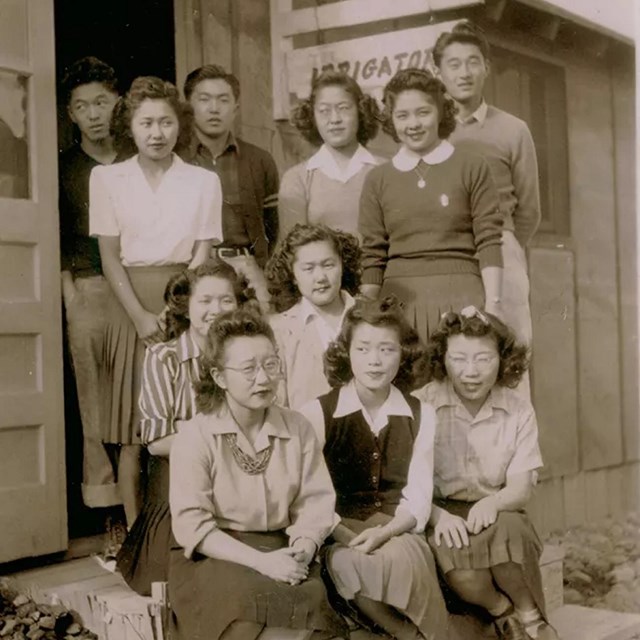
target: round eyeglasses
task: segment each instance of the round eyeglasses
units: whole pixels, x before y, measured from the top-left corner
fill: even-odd
[[[280,376],[281,370],[281,362],[279,357],[275,356],[266,359],[261,363],[248,364],[242,367],[234,367],[226,366],[222,369],[228,369],[239,373],[244,376],[246,380],[251,381],[255,380],[261,368],[269,378]]]

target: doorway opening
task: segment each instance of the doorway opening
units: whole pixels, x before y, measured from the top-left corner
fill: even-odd
[[[120,92],[126,91],[135,77],[142,75],[154,75],[175,83],[174,0],[111,0],[105,3],[95,3],[84,0],[55,0],[56,79],[59,86],[68,66],[78,59],[87,56],[95,56],[113,67],[118,75]],[[83,503],[81,490],[82,478],[82,430],[74,377],[71,365],[65,330],[64,359],[65,432],[68,526],[70,540],[104,533],[105,519],[104,509],[88,509]],[[77,132],[68,117],[65,106],[58,98],[58,152],[64,151],[77,141]]]

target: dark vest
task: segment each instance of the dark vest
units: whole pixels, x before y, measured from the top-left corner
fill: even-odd
[[[376,437],[372,432],[361,411],[339,418],[332,417],[338,404],[339,388],[319,398],[324,417],[326,438],[324,454],[337,496],[336,511],[343,517],[365,520],[378,511],[393,516],[401,497],[401,493],[407,482],[408,471],[414,443],[419,430],[420,420],[420,401],[410,396],[405,396],[413,414],[413,419],[402,416],[390,416],[388,425]]]

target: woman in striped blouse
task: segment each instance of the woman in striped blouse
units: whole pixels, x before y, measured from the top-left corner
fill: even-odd
[[[192,384],[199,379],[199,360],[204,347],[208,330],[215,318],[221,313],[235,309],[253,297],[253,290],[247,290],[247,282],[224,262],[209,261],[193,270],[187,270],[169,280],[165,292],[167,307],[167,341],[152,346],[146,350],[139,404],[142,417],[139,434],[149,453],[147,493],[142,510],[129,533],[117,557],[117,566],[123,577],[132,588],[142,595],[150,595],[151,582],[167,581],[167,563],[171,534],[171,525],[168,499],[169,479],[169,455],[175,435],[195,413],[195,393]]]

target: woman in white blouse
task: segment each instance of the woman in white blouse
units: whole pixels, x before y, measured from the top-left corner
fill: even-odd
[[[173,530],[177,544],[171,552],[169,567],[169,595],[179,640],[193,640],[197,638],[254,640],[266,626],[279,638],[284,636],[273,628],[284,627],[312,633],[312,638],[346,637],[343,623],[330,607],[317,563],[311,561],[334,525],[335,495],[319,444],[308,421],[295,412],[273,405],[280,367],[272,331],[265,319],[247,310],[236,310],[218,317],[209,332],[202,363],[203,378],[196,385],[196,415],[188,428],[177,432],[170,454],[170,504]]]
[[[112,298],[108,307],[105,355],[103,421],[103,442],[120,445],[118,480],[128,526],[134,522],[139,510],[140,442],[137,430],[140,419],[137,408],[145,346],[162,339],[163,290],[170,276],[188,266],[195,267],[207,258],[212,243],[221,241],[221,188],[217,176],[203,169],[186,164],[173,153],[180,133],[189,131],[184,109],[175,86],[156,77],[141,77],[134,80],[129,91],[116,108],[114,122],[117,139],[132,138],[138,153],[125,162],[94,168],[90,178],[90,233],[98,238],[104,275],[111,286]]]

